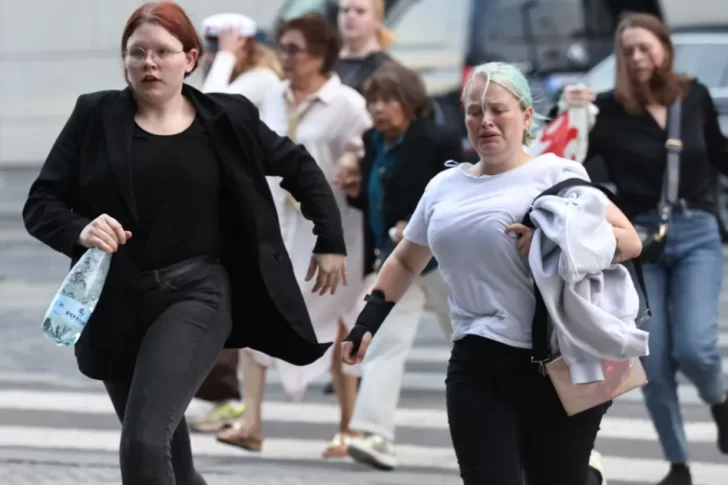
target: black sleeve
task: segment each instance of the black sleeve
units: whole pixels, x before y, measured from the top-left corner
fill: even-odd
[[[93,112],[93,106],[83,94],[78,99],[71,115],[54,144],[37,177],[30,188],[28,197],[23,209],[23,220],[28,233],[53,249],[72,258],[72,250],[77,243],[79,235],[90,220],[74,212],[75,202],[78,192],[78,186],[81,145]]]
[[[250,102],[250,109],[255,110],[254,123],[258,124],[253,132],[257,134],[260,145],[264,151],[263,167],[265,175],[282,177],[281,187],[287,191],[300,203],[303,216],[314,223],[314,234],[318,237],[313,252],[319,254],[346,254],[341,215],[332,190],[322,171],[316,162],[303,146],[296,144],[288,138],[279,136],[260,120],[257,110]]]
[[[367,194],[368,192],[368,185],[371,167],[368,163],[374,159],[372,151],[374,148],[372,142],[372,138],[373,128],[371,128],[362,135],[362,138],[365,154],[360,160],[360,166],[361,178],[359,194],[355,197],[351,197],[347,196],[347,203],[354,208],[364,211],[368,200]]]
[[[450,130],[445,130],[441,127],[435,127],[439,132],[433,148],[433,155],[430,161],[430,172],[415,203],[415,207],[424,193],[428,183],[441,172],[446,169],[445,162],[452,161],[461,162],[464,157],[461,138],[458,134]],[[412,215],[410,212],[405,219],[409,220]]]
[[[608,161],[600,145],[598,133],[601,128],[600,115],[609,109],[609,104],[613,96],[612,92],[598,94],[595,103],[600,112],[596,116],[596,120],[589,133],[587,154],[584,160],[583,165],[587,172],[591,181],[598,184],[611,183],[611,177],[609,173]]]
[[[709,157],[711,164],[723,174],[728,176],[728,140],[722,132],[718,119],[718,113],[711,95],[708,89],[704,86],[698,84],[698,88],[701,89],[705,115],[704,126],[704,135]]]
[[[351,206],[355,208],[363,211],[368,200],[367,193],[367,183],[365,183],[365,177],[368,177],[368,174],[362,173],[362,179],[359,194],[355,197],[347,196],[347,203]]]
[[[435,159],[435,165],[433,168],[433,177],[446,168],[445,163],[452,160],[452,161],[461,162],[464,157],[462,142],[461,137],[456,133],[450,130],[441,132],[441,136],[438,143],[437,150],[438,155]]]

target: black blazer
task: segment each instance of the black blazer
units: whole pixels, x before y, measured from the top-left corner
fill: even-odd
[[[305,365],[317,360],[331,344],[318,343],[291,263],[281,236],[276,210],[265,176],[282,176],[281,186],[300,201],[303,215],[314,223],[318,238],[313,252],[346,254],[340,215],[331,189],[318,165],[303,147],[275,134],[260,120],[257,108],[243,96],[224,94],[205,94],[185,84],[182,92],[193,104],[209,135],[217,154],[221,175],[223,243],[222,259],[231,283],[233,329],[226,344],[230,348],[251,347],[296,365]],[[133,233],[136,227],[136,204],[131,187],[131,148],[134,125],[135,104],[131,89],[120,91],[103,91],[80,96],[74,109],[31,188],[23,212],[25,226],[30,234],[52,248],[70,257],[73,265],[86,250],[76,243],[80,233],[91,220],[106,212]],[[136,291],[128,291],[141,270],[123,245],[113,257],[107,281],[97,306],[75,349],[80,370],[89,377],[97,379],[115,379],[125,369],[132,368],[139,342],[134,333]]]
[[[408,221],[413,213],[428,183],[433,177],[446,168],[444,164],[450,160],[460,161],[463,157],[462,143],[459,135],[427,119],[418,119],[411,124],[400,146],[394,151],[395,161],[393,170],[384,189],[383,200],[383,221],[386,228],[395,226],[398,221]],[[377,258],[374,252],[374,236],[369,224],[368,184],[377,150],[373,140],[374,129],[369,129],[363,136],[365,154],[360,164],[362,178],[360,195],[356,198],[350,198],[349,203],[364,212],[365,249],[364,275],[374,272],[374,264]]]

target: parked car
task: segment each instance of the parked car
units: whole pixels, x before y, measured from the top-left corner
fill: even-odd
[[[724,28],[715,28],[706,30],[675,31],[671,37],[675,47],[674,67],[676,71],[695,77],[709,88],[719,114],[719,121],[724,133],[728,134],[728,26]],[[590,87],[597,93],[612,89],[615,81],[615,56],[611,54],[581,78],[580,82]],[[716,172],[715,194],[717,210],[717,215],[724,241],[728,242],[728,177]]]

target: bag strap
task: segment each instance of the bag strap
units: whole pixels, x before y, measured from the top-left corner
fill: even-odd
[[[664,219],[668,217],[673,207],[679,203],[680,156],[682,150],[681,131],[681,101],[678,100],[670,105],[668,113],[668,138],[665,143],[667,154],[667,161],[663,181],[663,185],[658,209]]]
[[[539,365],[540,372],[545,375],[545,364],[552,359],[548,331],[548,310],[542,295],[534,280],[533,284],[535,300],[535,310],[532,322],[532,353],[531,362]],[[571,187],[584,186],[592,187],[601,191],[617,206],[617,200],[616,195],[605,187],[580,178],[571,178],[558,183],[541,193],[534,200],[546,195],[558,195],[561,191]],[[646,308],[640,323],[651,316],[650,305],[644,278],[642,262],[638,258],[623,262],[623,264],[632,263],[639,287],[644,297]],[[522,224],[532,229],[536,228],[530,217],[532,205],[522,219]]]

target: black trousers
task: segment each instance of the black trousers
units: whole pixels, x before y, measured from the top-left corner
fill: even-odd
[[[205,257],[182,262],[163,269],[146,272],[141,280],[142,302],[139,309],[139,324],[144,330],[140,343],[134,371],[130,379],[104,382],[122,426],[120,449],[120,465],[123,485],[205,485],[204,479],[195,471],[184,413],[196,392],[215,362],[231,330],[229,283],[224,268],[215,261]]]
[[[529,485],[584,485],[589,483],[589,460],[602,417],[608,405],[599,406],[571,417],[567,416],[549,379],[538,372],[538,368],[530,362],[531,350],[518,349],[478,336],[468,336],[455,342],[449,363],[446,382],[447,410],[451,435],[464,485],[523,485],[524,481]]]

